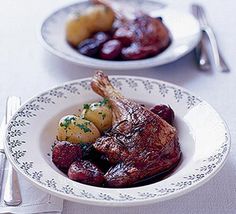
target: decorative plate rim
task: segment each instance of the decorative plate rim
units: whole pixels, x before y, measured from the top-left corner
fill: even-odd
[[[88,0],[81,0],[78,2],[70,3],[60,7],[54,10],[49,14],[46,16],[44,16],[40,22],[39,27],[37,30],[37,37],[40,44],[50,53],[64,60],[66,60],[75,64],[86,67],[91,68],[109,69],[111,68],[118,62],[114,61],[107,61],[103,62],[103,61],[98,59],[94,59],[89,57],[90,60],[94,61],[94,63],[89,63],[85,62],[81,59],[79,60],[71,55],[69,55],[51,46],[44,38],[43,28],[44,26],[50,19],[53,16],[57,13],[69,7],[72,7],[76,5],[81,3],[88,2]],[[116,66],[115,70],[119,70],[121,71],[125,69],[128,70],[132,70],[137,69],[137,67],[136,63],[141,62],[143,63],[139,64],[139,65],[138,69],[147,68],[163,65],[173,62],[177,60],[191,52],[200,40],[201,36],[201,35],[200,25],[199,28],[198,34],[196,34],[196,40],[194,44],[189,45],[188,49],[183,52],[177,56],[171,58],[167,58],[163,60],[163,62],[158,61],[160,60],[152,60],[154,59],[158,59],[158,56],[162,54],[163,53],[161,53],[156,56],[149,58],[140,60],[128,61],[122,61],[122,65],[120,62],[119,67]],[[167,49],[171,47],[172,45],[172,41],[170,45]],[[151,1],[155,2],[155,0],[148,0]],[[174,9],[170,8],[169,9],[177,11]],[[199,25],[196,19],[195,22]],[[156,1],[156,3],[161,3],[157,1]],[[190,13],[185,13],[188,14]],[[84,57],[86,56],[81,56]]]
[[[42,182],[39,174],[33,175],[37,178],[30,177],[26,169],[21,167],[24,166],[18,162],[10,148],[9,144],[11,137],[11,133],[9,131],[14,125],[14,121],[16,122],[17,115],[28,105],[34,100],[43,96],[51,91],[56,90],[61,87],[69,86],[75,84],[80,84],[85,81],[90,82],[92,78],[84,78],[66,82],[56,86],[52,87],[49,89],[32,97],[25,102],[15,114],[7,125],[7,129],[5,135],[5,148],[6,154],[16,170],[23,174],[28,180],[39,188],[45,191],[48,191],[52,194],[63,198],[69,200],[82,203],[89,204],[95,204],[101,206],[132,206],[152,203],[174,198],[184,194],[193,190],[207,182],[211,178],[222,168],[226,160],[231,147],[230,138],[230,133],[226,123],[215,109],[211,106],[220,119],[219,121],[223,124],[225,131],[225,140],[222,145],[219,149],[218,156],[214,159],[210,169],[205,168],[206,175],[201,175],[204,177],[196,177],[199,175],[191,175],[188,177],[182,177],[183,181],[175,183],[178,188],[160,190],[158,194],[146,193],[150,195],[141,195],[140,191],[140,198],[132,198],[132,195],[122,195],[122,189],[111,189],[112,192],[114,190],[120,192],[120,200],[113,199],[108,195],[106,194],[98,196],[98,198],[92,196],[91,193],[85,192],[82,191],[82,196],[75,195],[73,191],[69,186],[62,190],[55,188],[52,183],[50,187],[50,185]],[[151,78],[142,77],[136,76],[116,75],[112,75],[108,77],[111,79],[127,79],[140,80],[144,85],[144,81],[155,82],[161,85],[165,85],[170,88],[178,89],[194,97],[201,103],[205,103],[209,105],[207,102],[198,97],[193,93],[186,89],[175,84]],[[95,189],[100,189],[102,193],[103,188],[95,187]],[[88,186],[82,184],[80,186]],[[213,160],[209,160],[210,163]],[[138,189],[143,187],[137,187]],[[213,156],[208,158],[213,158]],[[15,136],[12,137],[14,139]]]

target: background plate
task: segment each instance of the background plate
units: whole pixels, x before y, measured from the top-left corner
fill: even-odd
[[[84,0],[78,3],[64,7],[53,13],[43,21],[40,30],[40,40],[43,46],[52,53],[66,60],[85,66],[93,68],[123,70],[152,67],[169,63],[178,59],[192,50],[197,44],[200,38],[200,28],[198,23],[192,15],[188,13],[186,13],[172,9],[152,0],[141,1],[142,2],[139,6],[149,13],[151,16],[156,17],[161,16],[166,25],[171,33],[172,39],[171,45],[164,51],[160,54],[154,57],[142,60],[128,61],[108,61],[87,57],[80,54],[68,45],[65,39],[65,26],[68,15],[76,11],[82,11],[90,5],[90,1]],[[129,4],[137,5],[140,1],[137,0],[129,0]]]

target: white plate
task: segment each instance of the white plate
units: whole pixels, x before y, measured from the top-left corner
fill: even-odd
[[[117,88],[127,97],[138,102],[146,104],[151,106],[162,103],[170,105],[174,109],[176,116],[176,122],[181,148],[183,155],[181,163],[173,173],[163,180],[152,184],[140,187],[118,189],[106,188],[100,188],[82,184],[71,180],[65,175],[58,170],[52,162],[50,157],[51,147],[55,139],[58,121],[63,115],[68,114],[77,113],[79,108],[85,103],[89,103],[101,99],[90,89],[90,79],[84,79],[72,81],[51,89],[41,94],[34,97],[25,103],[12,118],[7,127],[5,147],[7,156],[15,168],[29,180],[38,187],[45,191],[65,199],[83,203],[105,206],[128,206],[142,204],[152,203],[176,197],[192,190],[206,182],[220,170],[224,163],[230,148],[230,137],[229,132],[224,122],[217,112],[207,103],[179,86],[153,79],[130,76],[111,76],[112,83]]]
[[[128,61],[109,61],[91,58],[80,54],[69,46],[65,39],[65,25],[68,15],[69,14],[75,11],[80,11],[85,9],[90,4],[88,0],[83,0],[78,3],[62,8],[53,13],[43,21],[40,30],[40,40],[44,47],[52,53],[66,60],[85,66],[94,68],[123,70],[132,69],[152,67],[165,64],[176,60],[188,53],[196,46],[200,38],[201,33],[200,32],[199,24],[191,14],[177,11],[168,7],[165,7],[161,4],[155,1],[151,0],[142,1],[141,7],[151,15],[154,17],[162,16],[164,22],[170,31],[172,36],[172,43],[164,52],[154,57],[142,60]],[[137,0],[129,0],[129,4],[137,4]]]

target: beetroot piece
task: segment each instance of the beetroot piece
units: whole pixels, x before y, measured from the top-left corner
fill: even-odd
[[[107,33],[103,32],[99,32],[95,34],[93,38],[95,39],[95,41],[99,44],[99,48],[100,47],[106,42],[110,39],[110,35]]]
[[[95,57],[98,52],[99,52],[100,44],[101,43],[98,43],[96,39],[92,38],[91,39],[87,39],[81,42],[78,47],[78,51],[83,55],[89,56],[91,57]]]
[[[81,148],[79,145],[70,143],[66,141],[58,141],[54,147],[52,151],[52,160],[55,165],[61,170],[65,172],[67,172],[67,171],[72,163],[79,158],[83,157],[82,156],[82,153]]]
[[[120,54],[121,53],[122,45],[120,41],[116,40],[112,39],[114,40],[109,40],[108,42],[104,43],[99,55],[101,59],[111,60],[117,58]]]
[[[125,47],[122,49],[121,54],[122,59],[127,60],[136,60],[145,58],[150,52],[149,50],[146,50],[142,48],[139,44],[135,43],[131,43],[131,45],[127,47]]]
[[[94,164],[87,160],[78,160],[74,162],[73,162],[70,167],[68,171],[68,177],[73,180],[86,184],[97,186],[100,186],[105,182],[104,175],[100,169]]]
[[[127,46],[128,46],[132,43],[133,39],[133,32],[126,28],[126,26],[122,27],[121,27],[117,29],[113,36],[113,38],[119,40],[122,44],[122,45],[126,47]]]
[[[164,105],[157,105],[153,107],[150,110],[154,113],[161,117],[164,120],[170,124],[173,125],[174,119],[174,112],[170,106]]]

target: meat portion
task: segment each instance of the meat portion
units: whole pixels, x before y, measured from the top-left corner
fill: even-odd
[[[170,43],[170,39],[168,30],[160,19],[156,19],[146,14],[140,14],[136,19],[123,21],[121,26],[118,28],[114,34],[114,38],[123,41],[127,44],[127,47],[124,47],[121,54],[122,58],[130,60],[140,59],[155,55],[167,48]]]
[[[112,129],[108,131],[105,135],[98,139],[94,144],[94,148],[99,152],[105,154],[112,166],[105,175],[107,186],[112,187],[124,187],[129,186],[147,177],[160,173],[169,169],[179,161],[181,153],[178,141],[176,129],[158,116],[146,108],[132,101],[127,99],[114,89],[109,80],[100,70],[95,75],[91,85],[94,91],[103,97],[108,99],[113,112],[113,124]]]

